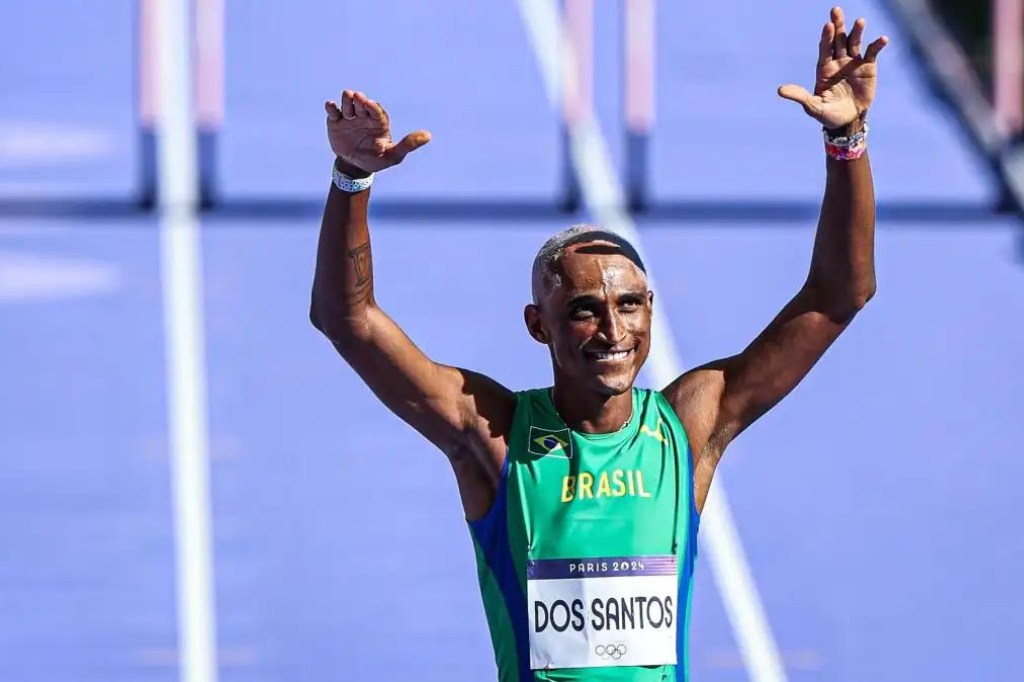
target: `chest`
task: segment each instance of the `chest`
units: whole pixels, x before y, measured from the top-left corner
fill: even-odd
[[[673,554],[677,551],[681,510],[687,509],[689,490],[685,455],[667,437],[655,438],[640,432],[635,437],[611,447],[602,447],[570,433],[559,436],[565,445],[556,452],[537,457],[528,451],[513,454],[509,482],[510,521],[520,527],[525,547],[519,548],[531,559],[600,556],[632,556],[650,554]]]

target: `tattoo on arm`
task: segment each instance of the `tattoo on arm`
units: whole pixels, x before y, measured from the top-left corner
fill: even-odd
[[[355,263],[356,273],[357,277],[356,282],[357,287],[363,285],[371,279],[370,247],[369,242],[365,242],[351,250],[348,253],[349,258],[353,259]]]
[[[355,270],[355,282],[348,294],[349,303],[361,303],[367,300],[372,293],[372,263],[370,245],[367,241],[348,251],[348,257],[353,261]]]

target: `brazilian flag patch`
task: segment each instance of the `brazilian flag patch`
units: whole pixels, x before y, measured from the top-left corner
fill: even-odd
[[[550,430],[532,426],[530,428],[528,450],[530,454],[541,456],[554,456],[568,459],[572,459],[572,449],[570,433],[568,428],[557,430]]]

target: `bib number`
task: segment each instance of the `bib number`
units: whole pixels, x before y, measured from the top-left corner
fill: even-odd
[[[530,560],[527,565],[531,669],[584,668],[593,667],[671,665],[677,664],[676,645],[678,594],[677,561],[675,555],[543,560]]]

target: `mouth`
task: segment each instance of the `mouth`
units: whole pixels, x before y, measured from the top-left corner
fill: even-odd
[[[599,363],[615,363],[627,360],[630,356],[636,352],[637,348],[634,347],[629,349],[621,350],[612,349],[608,350],[584,350],[585,356],[590,360]]]

